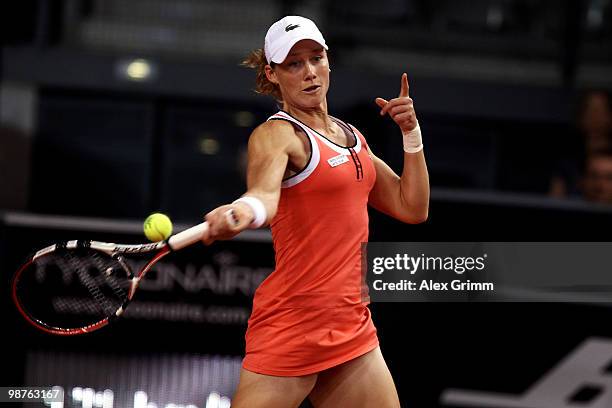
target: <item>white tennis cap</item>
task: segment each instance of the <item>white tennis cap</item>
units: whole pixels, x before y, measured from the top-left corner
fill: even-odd
[[[327,50],[328,48],[321,33],[313,21],[307,18],[299,16],[286,16],[272,25],[268,30],[265,39],[264,50],[268,63],[274,62],[279,64],[283,62],[287,56],[290,50],[298,41],[306,39],[314,40],[321,45]]]

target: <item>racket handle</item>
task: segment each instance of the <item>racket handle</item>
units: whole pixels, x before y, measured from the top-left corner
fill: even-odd
[[[193,244],[201,240],[204,235],[208,233],[208,226],[209,228],[207,221],[202,223],[194,226],[174,235],[168,239],[168,243],[173,250],[178,250]]]

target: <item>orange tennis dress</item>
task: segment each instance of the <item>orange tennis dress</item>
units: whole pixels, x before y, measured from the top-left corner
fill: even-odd
[[[318,372],[365,354],[378,346],[377,332],[368,309],[369,299],[361,267],[361,244],[368,241],[368,197],[376,178],[375,170],[364,136],[353,127],[337,119],[331,118],[349,135],[354,145],[347,147],[339,146],[282,110],[267,120],[288,120],[305,131],[311,146],[311,157],[306,167],[299,173],[283,181],[277,214],[271,222],[276,268],[262,283],[256,291],[246,334],[246,354],[242,364],[245,369],[258,373],[277,376],[301,376]]]

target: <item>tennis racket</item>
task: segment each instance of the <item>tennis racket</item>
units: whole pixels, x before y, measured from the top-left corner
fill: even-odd
[[[62,242],[41,249],[28,259],[16,272],[12,281],[12,298],[20,314],[33,326],[47,333],[66,336],[88,333],[104,327],[123,314],[134,295],[141,281],[152,267],[170,252],[179,250],[200,241],[204,235],[208,233],[208,223],[204,222],[172,236],[164,241],[138,245],[130,245],[84,240],[77,240]],[[143,266],[135,273],[129,262],[133,257],[144,258]]]

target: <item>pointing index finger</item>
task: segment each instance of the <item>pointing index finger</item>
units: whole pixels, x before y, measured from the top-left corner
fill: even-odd
[[[407,74],[403,72],[401,82],[401,86],[400,97],[408,97],[409,95],[409,85],[408,83]]]

